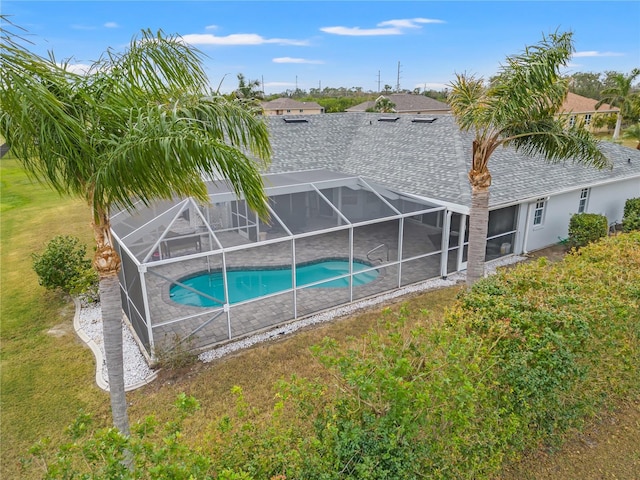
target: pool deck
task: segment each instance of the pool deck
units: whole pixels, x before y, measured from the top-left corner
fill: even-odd
[[[204,256],[149,268],[145,277],[154,341],[158,344],[187,340],[191,348],[203,348],[251,334],[322,311],[394,290],[407,285],[440,276],[440,254],[398,263],[398,223],[393,221],[382,224],[370,225],[354,229],[353,258],[371,263],[379,272],[378,278],[367,284],[350,288],[304,288],[220,308],[208,308],[189,306],[176,303],[170,298],[169,287],[175,280],[200,272],[222,268],[222,258],[220,254]],[[323,259],[349,258],[349,230],[295,238],[295,250],[290,240],[274,243],[266,243],[249,249],[225,253],[226,268],[253,267],[271,267],[291,265],[294,253],[296,264]],[[431,227],[405,223],[403,258],[407,259],[438,250]],[[235,233],[227,232],[219,236],[226,245],[255,244]],[[367,259],[367,253],[384,243],[385,248],[380,248]],[[207,249],[207,243],[203,240],[203,250]]]

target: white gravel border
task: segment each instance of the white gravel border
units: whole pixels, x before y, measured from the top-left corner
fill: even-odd
[[[96,382],[101,389],[109,391],[108,376],[104,349],[101,308],[99,303],[85,304],[78,299],[74,299],[76,310],[74,318],[74,327],[78,335],[90,348],[96,358]],[[122,327],[123,339],[123,354],[125,391],[131,391],[147,384],[157,378],[157,372],[150,368],[131,332],[129,327],[124,321]]]
[[[354,303],[289,323],[271,330],[244,338],[201,353],[198,357],[200,361],[207,363],[256,344],[289,334],[303,328],[325,322],[354,313],[359,310],[411,293],[455,285],[466,280],[466,272],[457,272],[444,279],[438,278],[412,285],[362,301]],[[96,382],[100,388],[108,391],[108,377],[104,352],[101,311],[99,304],[85,304],[75,299],[76,311],[74,318],[74,326],[78,335],[92,350],[96,358]],[[125,391],[131,391],[147,384],[156,378],[158,372],[150,368],[146,359],[134,338],[128,325],[123,320],[123,340]],[[495,273],[497,268],[526,260],[523,256],[512,255],[486,263],[486,271],[488,275]]]

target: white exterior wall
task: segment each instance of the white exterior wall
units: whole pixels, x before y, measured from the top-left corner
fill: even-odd
[[[517,246],[519,253],[537,250],[557,243],[562,239],[567,238],[570,217],[578,211],[581,188],[572,191],[549,197],[546,203],[542,225],[533,225],[533,212],[536,204],[535,200],[529,204],[525,203],[521,205],[518,227],[521,233]],[[640,197],[640,179],[631,179],[605,185],[597,186],[591,188],[585,212],[605,215],[609,223],[621,221],[625,202],[629,198]]]
[[[623,215],[624,205],[627,199],[640,197],[640,178],[625,181],[592,188],[591,193],[587,207],[587,213],[594,213],[606,215],[609,223],[615,222],[621,222]]]

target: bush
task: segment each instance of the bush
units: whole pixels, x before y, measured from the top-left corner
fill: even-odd
[[[92,269],[91,261],[86,258],[86,246],[79,243],[79,239],[71,236],[55,236],[47,245],[44,251],[40,254],[33,253],[33,268],[39,278],[39,284],[50,290],[60,290],[66,294],[73,295],[88,293],[90,297],[96,297],[97,273]]]
[[[640,328],[637,321],[640,313],[640,231],[608,238],[566,256],[562,262],[551,264],[544,261],[517,265],[476,283],[470,291],[464,290],[442,321],[434,321],[419,311],[385,309],[377,325],[364,337],[343,346],[330,338],[311,350],[332,377],[282,381],[271,415],[252,409],[239,387],[234,387],[236,412],[224,412],[217,422],[196,418],[197,429],[208,422],[214,428],[196,442],[181,433],[182,422],[197,410],[198,402],[182,394],[177,400],[178,419],[162,428],[149,419],[133,426],[131,438],[123,439],[112,429],[62,446],[57,454],[39,447],[31,452],[35,460],[48,467],[48,478],[81,478],[70,474],[90,470],[96,474],[82,478],[131,478],[121,468],[127,450],[133,457],[137,478],[174,478],[269,479],[376,480],[428,478],[444,480],[465,478],[492,479],[508,461],[519,457],[522,452],[561,441],[563,433],[582,424],[584,420],[612,402],[635,397],[640,391]]]
[[[579,248],[583,247],[608,235],[608,224],[607,219],[604,215],[585,213],[572,215],[569,225],[569,235],[568,239],[570,247]]]
[[[624,232],[630,232],[636,230],[640,230],[640,197],[638,198],[634,198],[628,199],[625,203],[622,223],[622,227]]]

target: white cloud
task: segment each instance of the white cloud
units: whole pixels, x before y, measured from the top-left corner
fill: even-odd
[[[218,36],[211,34],[187,34],[182,37],[185,42],[196,45],[209,45],[226,46],[249,45],[275,44],[282,45],[286,45],[301,46],[308,45],[308,41],[300,40],[275,38],[271,39],[267,39],[257,34],[233,34],[226,36]]]
[[[104,25],[105,28],[117,28],[120,26],[115,22],[106,22]]]
[[[352,27],[337,26],[333,27],[323,27],[319,29],[324,32],[337,35],[350,36],[371,36],[394,35],[400,35],[403,33],[401,29],[397,28],[382,28],[362,29],[359,27]]]
[[[311,60],[302,58],[282,57],[281,57],[271,59],[274,63],[291,64],[322,64],[325,62],[318,60]]]
[[[421,24],[445,23],[444,21],[435,19],[419,18],[411,19],[396,19],[384,21],[377,24],[375,28],[348,27],[342,26],[323,27],[319,29],[326,33],[347,36],[373,36],[396,35],[400,35],[404,34],[406,29],[415,29],[422,28]]]
[[[211,25],[207,25],[205,28],[205,30],[215,30],[219,27],[218,26],[213,24]]]
[[[444,21],[435,19],[417,18],[412,19],[404,19],[392,20],[381,22],[376,25],[380,27],[389,26],[400,28],[421,28],[421,25],[417,24],[438,24],[445,23]]]
[[[575,52],[572,56],[578,58],[583,57],[611,57],[624,56],[624,53],[610,52],[588,51],[584,51],[580,52]]]
[[[83,75],[87,74],[90,70],[91,66],[87,64],[78,63],[76,64],[67,64],[66,66],[66,70],[72,73]],[[64,65],[59,65],[62,66]]]

